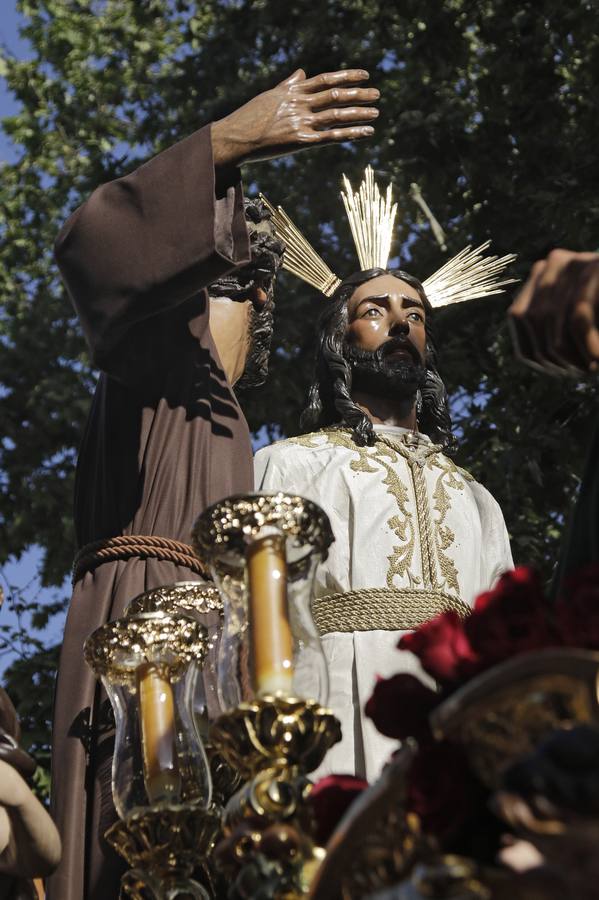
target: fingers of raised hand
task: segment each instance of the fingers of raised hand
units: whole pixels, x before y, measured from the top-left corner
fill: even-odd
[[[534,263],[529,277],[508,311],[508,321],[516,355],[523,362],[535,370],[556,375],[566,374],[569,368],[565,361],[557,358],[548,349],[554,342],[548,339],[556,319],[556,312],[552,305],[552,295],[548,285],[543,283],[546,278],[548,266],[547,259]]]
[[[379,114],[378,110],[373,107],[336,107],[321,111],[312,115],[311,120],[312,126],[316,129],[321,129],[331,125],[344,124],[349,123],[353,124],[364,123],[376,119]]]
[[[597,330],[597,323],[599,312],[599,258],[592,254],[574,254],[569,251],[557,250],[549,255],[547,268],[541,277],[539,291],[546,296],[545,303],[536,309],[534,303],[530,310],[536,330],[540,332],[544,326],[546,335],[542,352],[547,359],[572,374],[596,370],[599,359],[599,334]]]
[[[535,264],[528,280],[509,310],[509,319],[517,356],[533,367],[554,374],[578,375],[582,372],[595,370],[599,361],[599,331],[596,326],[599,309],[599,258],[593,254],[577,254],[563,250],[554,250],[545,260]]]
[[[366,104],[374,102],[380,98],[380,92],[374,88],[354,88],[334,87],[314,94],[309,96],[310,106],[313,111],[322,110],[331,107],[340,107],[350,105]]]
[[[349,69],[323,73],[305,80],[302,85],[302,89],[310,92],[321,91],[328,87],[350,85],[362,82],[369,78],[369,73],[363,69]]]
[[[306,132],[300,135],[300,139],[305,145],[335,143],[347,141],[354,141],[370,137],[374,132],[374,127],[367,125],[361,125],[361,126],[345,127]]]

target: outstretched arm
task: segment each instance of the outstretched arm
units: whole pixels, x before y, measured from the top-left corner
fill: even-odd
[[[247,261],[249,251],[243,213],[242,195],[237,166],[247,162],[275,157],[313,146],[366,137],[374,130],[364,123],[376,118],[377,110],[366,105],[378,99],[378,91],[358,86],[369,76],[362,70],[327,73],[308,79],[301,69],[271,90],[262,93],[224,119],[207,126],[151,160],[131,174],[101,187],[68,219],[57,240],[56,257],[97,365],[102,366],[134,324],[180,304],[236,265]]]

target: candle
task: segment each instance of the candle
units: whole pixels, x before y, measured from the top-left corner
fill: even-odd
[[[246,553],[248,574],[250,641],[254,691],[260,696],[279,693],[292,694],[293,672],[293,643],[289,617],[287,593],[287,573],[284,536],[277,532],[256,539],[249,544]]]
[[[155,803],[168,800],[176,802],[180,799],[181,782],[177,760],[174,697],[171,684],[159,665],[149,662],[139,666],[136,672],[137,687],[139,699],[139,712],[145,788],[149,801]]]

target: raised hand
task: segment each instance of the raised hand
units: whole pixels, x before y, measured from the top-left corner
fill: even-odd
[[[527,281],[507,313],[517,354],[525,362],[531,366],[555,374],[578,374],[597,370],[599,366],[599,255],[594,253],[578,253],[559,249],[551,252],[546,259],[535,263]]]
[[[354,69],[325,73],[309,78],[301,68],[272,89],[259,95],[225,118],[212,124],[212,140],[215,166],[221,166],[263,160],[293,153],[314,146],[363,139],[375,133],[373,128],[369,123],[378,117],[378,110],[370,105],[380,97],[378,89],[359,86],[370,77],[364,69]]]

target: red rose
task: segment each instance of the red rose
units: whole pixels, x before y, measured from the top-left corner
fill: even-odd
[[[366,715],[371,718],[378,731],[388,737],[400,740],[411,737],[421,740],[431,736],[428,721],[429,714],[439,702],[439,696],[411,674],[401,673],[387,679],[378,679],[372,695],[365,706]]]
[[[556,605],[556,613],[557,625],[560,636],[566,645],[594,650],[599,649],[599,564],[595,563],[586,566],[566,581]]]
[[[502,576],[494,590],[482,594],[477,598],[472,615],[465,621],[464,630],[474,651],[486,668],[519,653],[540,649],[560,643],[550,621],[551,608],[544,596],[540,578],[532,568],[520,566]]]
[[[318,845],[325,846],[337,825],[353,801],[368,785],[367,781],[351,775],[329,775],[316,783],[309,796],[309,800],[316,823],[316,831],[315,838]]]
[[[434,678],[443,684],[459,682],[479,671],[479,663],[465,633],[462,619],[453,610],[440,615],[421,626],[413,632],[402,637],[397,645],[401,649],[413,652],[419,659],[424,669]]]
[[[410,770],[407,793],[407,808],[418,815],[425,833],[432,834],[442,841],[456,834],[464,823],[475,814],[488,797],[484,789],[472,773],[464,753],[459,747],[446,741],[428,744],[420,748]]]

